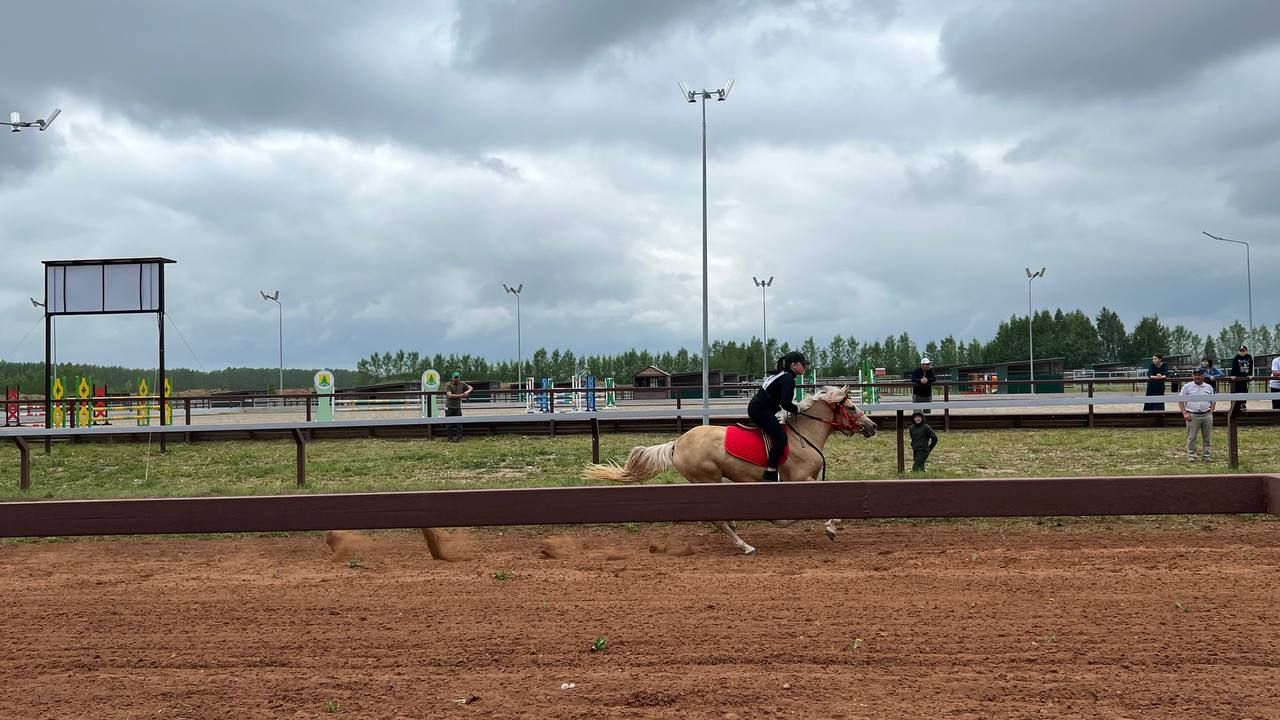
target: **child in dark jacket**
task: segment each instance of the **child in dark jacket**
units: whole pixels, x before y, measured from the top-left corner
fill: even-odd
[[[912,416],[912,423],[909,428],[913,458],[912,472],[924,472],[927,458],[938,442],[938,438],[934,430],[925,422],[923,413],[917,409]]]

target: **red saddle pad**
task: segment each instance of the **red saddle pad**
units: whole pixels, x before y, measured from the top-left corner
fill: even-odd
[[[749,430],[736,426],[727,426],[725,435],[724,448],[728,454],[761,467],[766,467],[767,455],[765,448],[763,431],[759,430]],[[780,464],[785,463],[790,453],[790,442],[784,451]]]

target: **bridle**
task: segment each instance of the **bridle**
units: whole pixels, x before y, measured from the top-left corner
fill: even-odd
[[[856,432],[864,432],[864,427],[859,420],[867,415],[862,410],[851,414],[845,404],[848,399],[847,394],[844,399],[837,403],[826,400],[819,400],[832,409],[832,418],[822,418],[799,410],[796,414],[818,421],[848,436],[852,436]],[[816,445],[807,438],[791,423],[787,421],[787,426],[806,444],[818,454],[822,461],[821,472],[821,479],[825,481],[826,464],[825,455]]]
[[[860,410],[855,413],[851,413],[845,404],[847,398],[839,402],[833,402],[826,400],[819,400],[832,409],[832,416],[828,418],[823,418],[800,411],[797,414],[823,423],[847,436],[864,431],[864,427],[860,421],[867,414]]]

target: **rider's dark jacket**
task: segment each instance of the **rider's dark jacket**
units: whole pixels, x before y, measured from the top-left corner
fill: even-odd
[[[789,369],[778,372],[766,379],[762,387],[751,400],[748,407],[749,414],[763,413],[774,416],[780,409],[785,409],[789,412],[796,414],[799,410],[793,401],[795,389],[795,376]]]

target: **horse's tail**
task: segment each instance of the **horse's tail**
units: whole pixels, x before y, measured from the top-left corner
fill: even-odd
[[[623,466],[619,466],[615,463],[603,464],[588,464],[583,472],[582,477],[586,479],[611,481],[630,484],[643,482],[654,477],[664,470],[673,467],[675,440],[663,444],[651,446],[638,446],[633,448]]]

